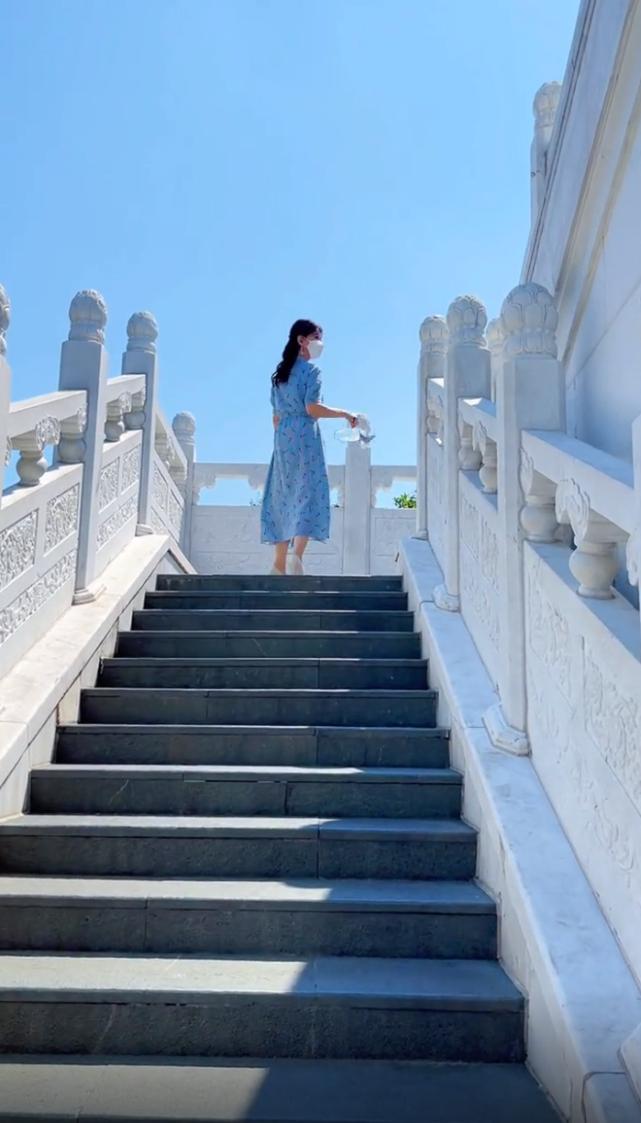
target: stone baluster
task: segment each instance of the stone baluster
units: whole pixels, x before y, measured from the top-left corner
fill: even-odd
[[[192,517],[194,465],[196,452],[195,443],[195,436],[196,426],[195,419],[191,413],[185,411],[175,415],[172,424],[172,428],[178,442],[187,460],[187,471],[183,489],[185,501],[181,539],[180,545],[186,554],[190,557],[191,549],[191,531]]]
[[[485,306],[473,296],[461,296],[451,304],[447,316],[449,335],[444,392],[443,444],[445,479],[445,501],[447,516],[444,538],[444,584],[434,589],[434,601],[439,608],[449,611],[459,611],[459,442],[458,407],[460,398],[488,397],[490,392],[490,357],[484,334],[487,321]]]
[[[9,460],[11,451],[8,435],[8,423],[10,403],[10,383],[11,377],[10,368],[6,358],[6,334],[10,321],[10,301],[4,289],[0,284],[0,503],[2,492],[5,468]]]
[[[345,471],[344,531],[343,554],[343,572],[347,574],[368,574],[370,570],[371,485],[371,458],[369,445],[362,445],[360,441],[347,444]]]
[[[546,289],[536,283],[527,283],[512,290],[504,302],[501,315],[505,336],[504,360],[497,379],[498,482],[499,612],[499,705],[492,707],[483,718],[494,745],[515,753],[528,752],[526,728],[525,639],[523,544],[520,516],[522,504],[520,485],[521,451],[521,433],[522,429],[561,430],[565,428],[565,398],[563,372],[557,357],[555,332],[558,318],[553,299]]]
[[[522,449],[520,467],[520,483],[525,503],[520,512],[520,525],[525,539],[537,543],[551,543],[557,540],[559,529],[555,508],[556,496],[556,487],[554,483],[536,471],[531,457]]]
[[[627,535],[612,523],[592,510],[589,498],[574,479],[561,480],[556,490],[556,517],[559,523],[571,525],[576,548],[570,556],[569,567],[578,584],[578,594],[584,597],[603,600],[614,597],[612,585],[619,567],[617,546],[627,541]]]
[[[417,515],[416,538],[428,538],[427,508],[429,483],[427,477],[427,434],[430,430],[430,424],[427,397],[429,378],[444,378],[448,335],[447,323],[444,317],[437,315],[426,317],[422,324],[419,333],[421,348],[418,369],[418,410],[417,453]]]
[[[85,436],[88,414],[86,405],[74,414],[62,421],[60,427],[60,439],[56,451],[57,461],[64,464],[71,464],[82,463],[85,458],[87,446]]]
[[[60,422],[56,418],[49,416],[45,416],[38,421],[33,430],[14,437],[12,442],[13,448],[19,451],[20,455],[16,464],[16,469],[21,486],[29,487],[37,486],[48,467],[48,463],[44,455],[44,448],[49,445],[57,445],[61,434]]]
[[[104,342],[104,330],[107,320],[106,304],[98,291],[86,290],[78,293],[72,300],[69,311],[70,324],[69,339],[62,343],[59,383],[59,389],[66,391],[83,389],[87,392],[86,421],[82,443],[79,430],[86,420],[82,415],[77,419],[74,432],[74,422],[70,419],[62,430],[63,444],[58,458],[65,461],[72,450],[67,442],[70,437],[73,443],[74,462],[83,462],[83,470],[74,604],[83,603],[94,599],[99,590],[89,588],[95,579],[98,521],[98,485],[102,462],[108,360]]]
[[[126,428],[125,417],[131,413],[133,406],[131,394],[126,392],[121,394],[114,400],[108,401],[107,406],[105,426],[105,440],[112,443],[117,442],[124,433]]]
[[[535,123],[534,135],[531,148],[531,220],[534,225],[540,211],[544,196],[548,169],[548,151],[562,88],[558,82],[550,82],[543,85],[536,93],[533,104]]]
[[[475,440],[474,427],[459,417],[459,465],[462,470],[469,471],[479,471],[482,462],[480,450]]]
[[[141,464],[137,535],[153,533],[151,513],[153,474],[153,461],[155,445],[155,424],[157,385],[157,365],[156,342],[158,331],[156,320],[149,311],[132,314],[127,326],[128,343],[122,359],[121,374],[144,374],[146,379],[144,402],[132,402],[138,423],[131,426],[142,428]],[[138,422],[143,414],[142,426]]]
[[[633,452],[635,503],[635,515],[634,528],[626,546],[626,557],[628,576],[631,584],[641,588],[641,415],[639,415],[633,424]]]
[[[482,485],[483,492],[487,494],[497,494],[497,482],[498,452],[496,442],[489,437],[486,427],[481,422],[477,422],[474,427],[473,438],[474,447],[478,449],[481,460],[481,465],[479,469],[479,478]]]
[[[496,387],[497,375],[503,360],[503,353],[504,335],[501,321],[498,317],[493,319],[488,323],[486,335],[491,358],[491,401],[496,402]]]

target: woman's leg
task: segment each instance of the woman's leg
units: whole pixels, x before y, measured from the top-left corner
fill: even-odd
[[[294,552],[298,558],[302,560],[304,553],[309,541],[309,537],[305,536],[296,536],[294,540]]]
[[[287,554],[289,543],[288,541],[275,543],[274,550],[274,561],[273,565],[275,570],[284,575],[286,571]]]

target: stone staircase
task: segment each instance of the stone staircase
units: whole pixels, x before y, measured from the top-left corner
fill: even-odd
[[[449,768],[447,734],[435,726],[436,702],[399,578],[162,577],[101,669],[97,687],[83,691],[80,724],[60,727],[54,763],[32,770],[28,810],[0,824],[0,1118],[260,1121],[264,1123],[497,1123],[551,1123],[556,1117],[524,1066],[524,1000],[496,961],[496,907],[475,882],[476,836],[460,818],[461,778]]]

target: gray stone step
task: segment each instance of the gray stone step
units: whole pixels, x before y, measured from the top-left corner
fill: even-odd
[[[162,658],[158,657],[134,658],[120,656],[103,661],[98,682],[100,686],[204,688],[265,689],[425,689],[427,685],[427,662],[419,659],[344,659],[284,658],[276,659],[258,658],[232,659]]]
[[[465,880],[474,877],[476,862],[476,833],[460,820],[421,820],[228,817],[94,816],[25,814],[0,821],[0,873],[34,873],[82,876],[264,878],[288,876],[301,877]]]
[[[120,956],[46,954],[0,955],[0,1051],[35,1053],[51,1050],[60,1053],[147,1054],[267,1057],[417,1059],[498,1062],[518,1062],[523,1060],[523,998],[495,961],[316,957],[303,960]]]
[[[408,611],[372,611],[334,610],[317,611],[303,610],[227,610],[219,609],[177,610],[144,609],[133,612],[132,628],[148,630],[227,630],[268,631],[281,630],[371,632],[414,632],[413,614]]]
[[[134,631],[119,633],[116,655],[130,657],[197,658],[350,658],[413,659],[421,657],[420,637],[414,633],[286,631],[161,631],[157,629],[150,631]]]
[[[559,1123],[559,1118],[523,1064],[453,1064],[397,1061],[259,1060],[181,1058],[146,1058],[54,1057],[42,1058],[8,1056],[0,1059],[0,1081],[3,1091],[0,1120],[77,1120],[89,1123],[287,1123],[515,1123]]]
[[[490,958],[496,957],[496,909],[489,897],[473,882],[343,881],[202,881],[25,877],[0,877],[0,950],[98,951],[175,954],[307,956],[313,954],[387,957]]]
[[[263,590],[320,591],[324,590],[345,592],[378,591],[403,591],[402,577],[394,575],[369,576],[323,575],[283,576],[262,574],[252,575],[196,575],[165,574],[157,576],[157,590],[207,590],[214,591]]]
[[[400,611],[407,610],[407,594],[401,591],[383,592],[366,591],[346,592],[323,590],[319,591],[269,590],[223,590],[217,591],[192,589],[175,591],[171,590],[151,591],[146,594],[145,607],[150,609],[171,610],[213,609],[232,610],[303,610]]]
[[[154,765],[64,765],[56,763],[31,770],[29,811],[42,814],[197,815],[340,816],[378,818],[451,818],[460,814],[461,775],[449,769],[338,768],[218,765],[214,766]]]
[[[320,727],[152,725],[104,724],[74,724],[58,727],[56,760],[63,763],[94,764],[237,764],[310,765],[357,767],[446,767],[449,760],[448,732],[435,728],[344,728]]]
[[[102,723],[194,723],[234,725],[251,723],[290,726],[325,724],[333,726],[434,726],[436,713],[436,698],[433,691],[381,690],[309,690],[155,689],[147,688],[102,687],[83,690],[81,700],[81,720]]]

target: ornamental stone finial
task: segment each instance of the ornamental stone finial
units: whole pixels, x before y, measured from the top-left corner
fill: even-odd
[[[11,306],[9,298],[4,287],[0,284],[0,356],[6,354],[6,335],[10,322],[10,316]]]
[[[194,416],[188,410],[175,415],[172,424],[173,431],[179,439],[183,437],[190,438],[195,434],[196,424]]]
[[[502,306],[501,321],[505,336],[505,356],[512,357],[522,354],[533,354],[554,358],[558,355],[555,334],[558,322],[558,315],[553,298],[546,288],[534,282],[528,282],[514,288],[507,296]]]
[[[554,81],[543,84],[535,95],[533,103],[533,111],[535,119],[535,128],[552,128],[558,106],[562,88],[560,83]]]
[[[496,317],[489,321],[486,333],[488,346],[493,355],[502,352],[505,338],[502,323],[500,317]]]
[[[484,334],[487,322],[487,314],[484,304],[477,298],[470,295],[464,295],[457,298],[450,304],[447,315],[447,324],[449,331],[450,341],[454,343],[467,343],[485,347],[485,338]]]
[[[422,323],[419,332],[419,337],[423,351],[445,353],[447,346],[449,333],[446,319],[441,315],[430,315]]]
[[[158,334],[158,325],[154,316],[149,310],[132,314],[130,318],[127,327],[128,342],[127,347],[128,351],[136,350],[155,351],[155,344]]]
[[[91,341],[104,345],[104,331],[107,321],[107,306],[101,294],[95,290],[81,290],[74,296],[69,309],[70,328],[69,333],[69,340]]]

